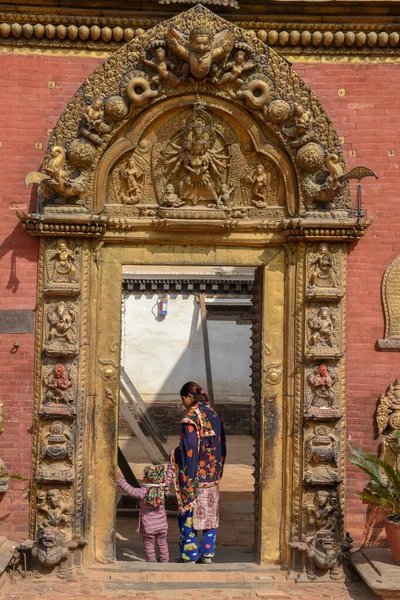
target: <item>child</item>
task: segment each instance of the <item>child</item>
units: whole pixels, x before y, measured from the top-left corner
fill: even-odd
[[[172,480],[172,474],[171,465],[168,465],[167,473],[164,465],[151,465],[144,468],[143,488],[132,488],[123,477],[118,480],[118,485],[131,496],[139,500],[139,525],[138,530],[141,534],[146,555],[147,562],[157,562],[155,548],[155,544],[157,544],[160,562],[169,562],[169,554],[167,540],[167,533],[168,529],[167,518],[165,508],[165,500],[170,494],[168,489]]]

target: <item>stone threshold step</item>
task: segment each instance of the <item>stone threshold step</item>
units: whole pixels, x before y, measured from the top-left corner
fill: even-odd
[[[199,592],[203,591],[208,595],[203,597],[212,598],[214,591],[233,590],[239,594],[240,592],[255,593],[259,596],[269,598],[289,598],[285,593],[275,589],[273,584],[255,585],[248,583],[243,583],[229,582],[219,583],[217,587],[214,582],[202,582],[200,587],[198,582],[190,582],[186,581],[176,582],[163,582],[161,591],[160,583],[150,582],[138,582],[134,584],[118,581],[104,584],[105,589],[111,592],[149,592],[174,591],[185,590],[193,592]]]
[[[271,565],[262,565],[252,562],[213,563],[204,565],[196,564],[187,565],[180,563],[148,563],[144,561],[116,561],[115,563],[103,564],[98,563],[87,568],[89,572],[104,573],[138,573],[142,572],[146,573],[151,572],[221,572],[225,573],[234,572],[241,572],[261,574],[270,574],[281,573],[282,569],[281,565],[269,564]]]
[[[280,574],[239,572],[229,572],[215,571],[206,573],[197,571],[180,571],[176,572],[166,571],[151,572],[113,573],[108,572],[106,573],[96,572],[96,581],[132,583],[132,585],[136,582],[167,583],[180,582],[184,581],[194,583],[203,583],[205,580],[211,583],[252,583],[260,585],[269,584],[273,584],[277,581],[284,581],[284,576]]]

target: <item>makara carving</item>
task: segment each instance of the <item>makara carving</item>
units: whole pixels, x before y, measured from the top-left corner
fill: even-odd
[[[51,481],[72,482],[74,478],[74,435],[71,427],[60,421],[55,420],[48,426],[43,425],[38,460],[39,466],[36,478],[37,481]]]
[[[313,485],[335,485],[341,482],[337,473],[338,461],[338,442],[336,438],[325,425],[317,425],[312,433],[307,436],[305,440],[305,446],[304,465],[305,469],[304,482]]]
[[[392,465],[394,469],[400,470],[400,380],[396,379],[394,384],[390,384],[386,393],[380,396],[376,416],[379,434],[386,433],[381,443],[381,449],[380,458]]]
[[[379,349],[393,351],[400,351],[400,254],[391,264],[385,272],[382,283],[382,300],[384,308],[385,324],[385,331],[384,338],[378,340],[377,344]]]
[[[307,380],[304,411],[305,418],[318,420],[340,418],[338,399],[339,393],[337,383],[339,378],[336,369],[332,367],[328,367],[324,364],[322,364],[307,369],[306,379]]]

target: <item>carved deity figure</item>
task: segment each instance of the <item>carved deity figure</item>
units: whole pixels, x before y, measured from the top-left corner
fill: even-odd
[[[304,532],[306,537],[322,530],[335,531],[337,528],[338,508],[337,503],[337,495],[326,490],[319,490],[315,493],[306,494],[304,501]]]
[[[156,40],[148,47],[153,53],[153,59],[151,60],[144,58],[143,61],[150,69],[157,71],[157,74],[152,77],[151,80],[155,85],[160,86],[164,82],[168,83],[174,86],[179,84],[181,82],[181,78],[174,74],[173,71],[176,66],[166,59],[166,53],[163,45],[166,43],[162,40]]]
[[[308,325],[312,333],[309,342],[309,346],[316,346],[331,347],[334,345],[335,331],[335,323],[333,315],[330,314],[328,307],[324,306],[315,312],[308,320]]]
[[[259,208],[265,208],[267,205],[266,199],[271,195],[271,175],[262,164],[258,164],[247,177],[247,182],[251,187],[251,197],[253,205]]]
[[[71,395],[68,390],[70,390],[72,386],[72,380],[70,370],[65,366],[61,364],[56,364],[48,376],[44,377],[44,382],[46,386],[46,391],[44,400],[44,404],[69,404],[72,400]]]
[[[305,467],[306,473],[304,479],[305,483],[320,484],[328,484],[339,483],[340,481],[336,472],[332,470],[331,466],[338,467],[338,444],[336,439],[329,431],[325,425],[319,425],[315,427],[314,432],[307,437],[305,443]]]
[[[235,188],[234,187],[230,188],[229,188],[228,184],[224,183],[220,185],[220,192],[217,205],[220,207],[228,207],[232,206],[231,195]]]
[[[184,201],[181,201],[175,191],[173,184],[170,183],[166,185],[165,189],[165,193],[163,197],[162,204],[163,206],[178,207],[184,204]]]
[[[288,126],[282,126],[282,131],[287,137],[291,139],[290,144],[294,147],[298,147],[315,138],[315,133],[311,128],[311,120],[312,116],[310,111],[306,109],[298,103],[295,107],[293,117],[293,122]]]
[[[310,286],[321,287],[325,288],[328,287],[336,287],[337,285],[336,273],[333,256],[329,251],[328,243],[321,243],[318,247],[316,259],[311,264],[312,270],[310,280]]]
[[[125,167],[121,171],[121,175],[125,183],[126,188],[126,192],[122,194],[122,202],[128,205],[132,205],[136,204],[140,201],[143,184],[143,173],[137,169],[134,155],[129,159]]]
[[[48,261],[52,264],[52,268],[49,271],[49,279],[54,283],[77,283],[77,277],[76,256],[79,250],[73,251],[69,248],[67,241],[64,239],[58,239],[55,250],[49,253]]]
[[[257,64],[251,61],[246,61],[246,50],[238,49],[235,53],[234,59],[228,62],[224,68],[225,73],[215,82],[218,88],[226,85],[233,84],[237,89],[243,86],[244,81],[241,77],[243,73],[255,67]]]
[[[62,579],[66,579],[67,573],[66,562],[69,554],[69,550],[64,544],[64,536],[57,528],[49,526],[39,528],[38,532],[37,543],[32,549],[32,554],[33,558],[46,567],[50,567],[59,565],[58,577]]]
[[[307,378],[309,384],[311,388],[311,394],[308,394],[306,400],[306,412],[308,412],[312,406],[321,409],[333,408],[337,410],[338,406],[336,396],[332,388],[338,379],[338,375],[333,369],[329,368],[324,364],[321,364],[314,368]]]
[[[66,461],[72,464],[73,460],[73,444],[72,435],[68,427],[60,421],[55,421],[50,425],[50,430],[43,435],[40,446],[39,455],[39,463],[46,461],[51,464],[47,465],[51,467],[53,463],[57,463]]]
[[[180,175],[179,190],[179,198],[191,200],[193,204],[203,201],[212,200],[217,203],[218,199],[217,190],[220,186],[224,171],[229,165],[227,156],[223,150],[219,150],[214,147],[216,142],[216,134],[212,118],[198,98],[193,110],[187,119],[181,133],[181,144],[170,142],[166,155],[167,159],[165,163],[167,180],[170,182]]]
[[[56,342],[69,344],[73,344],[75,341],[75,335],[74,324],[76,320],[76,312],[73,304],[62,301],[58,303],[49,305],[47,314],[47,318],[49,325],[49,329],[47,339],[48,343]]]
[[[69,499],[64,496],[60,489],[56,488],[52,488],[46,491],[43,490],[39,490],[37,496],[37,509],[43,517],[42,526],[47,527],[59,527],[63,529],[69,526],[71,521],[71,517],[72,507]]]
[[[188,38],[172,27],[168,31],[167,36],[170,49],[186,62],[182,69],[182,74],[185,79],[189,73],[196,79],[201,79],[209,75],[209,73],[214,74],[216,70],[215,63],[223,59],[231,52],[234,42],[234,32],[228,29],[223,30],[215,35],[208,27],[199,26],[192,29],[189,34]]]
[[[377,421],[379,434],[383,434],[387,430],[386,434],[382,441],[381,446],[380,458],[391,464],[394,469],[400,470],[400,380],[396,379],[394,384],[390,384],[386,393],[380,395],[379,402],[377,409]]]
[[[111,130],[111,126],[105,123],[105,117],[103,99],[101,98],[97,98],[84,110],[82,115],[85,123],[81,130],[82,134],[96,144],[102,144],[102,135],[103,135]]]

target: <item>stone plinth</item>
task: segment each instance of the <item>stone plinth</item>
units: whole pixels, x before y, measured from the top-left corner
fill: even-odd
[[[360,575],[372,591],[380,597],[384,599],[400,599],[400,566],[396,565],[388,548],[369,548],[356,551],[351,558],[354,566]]]

